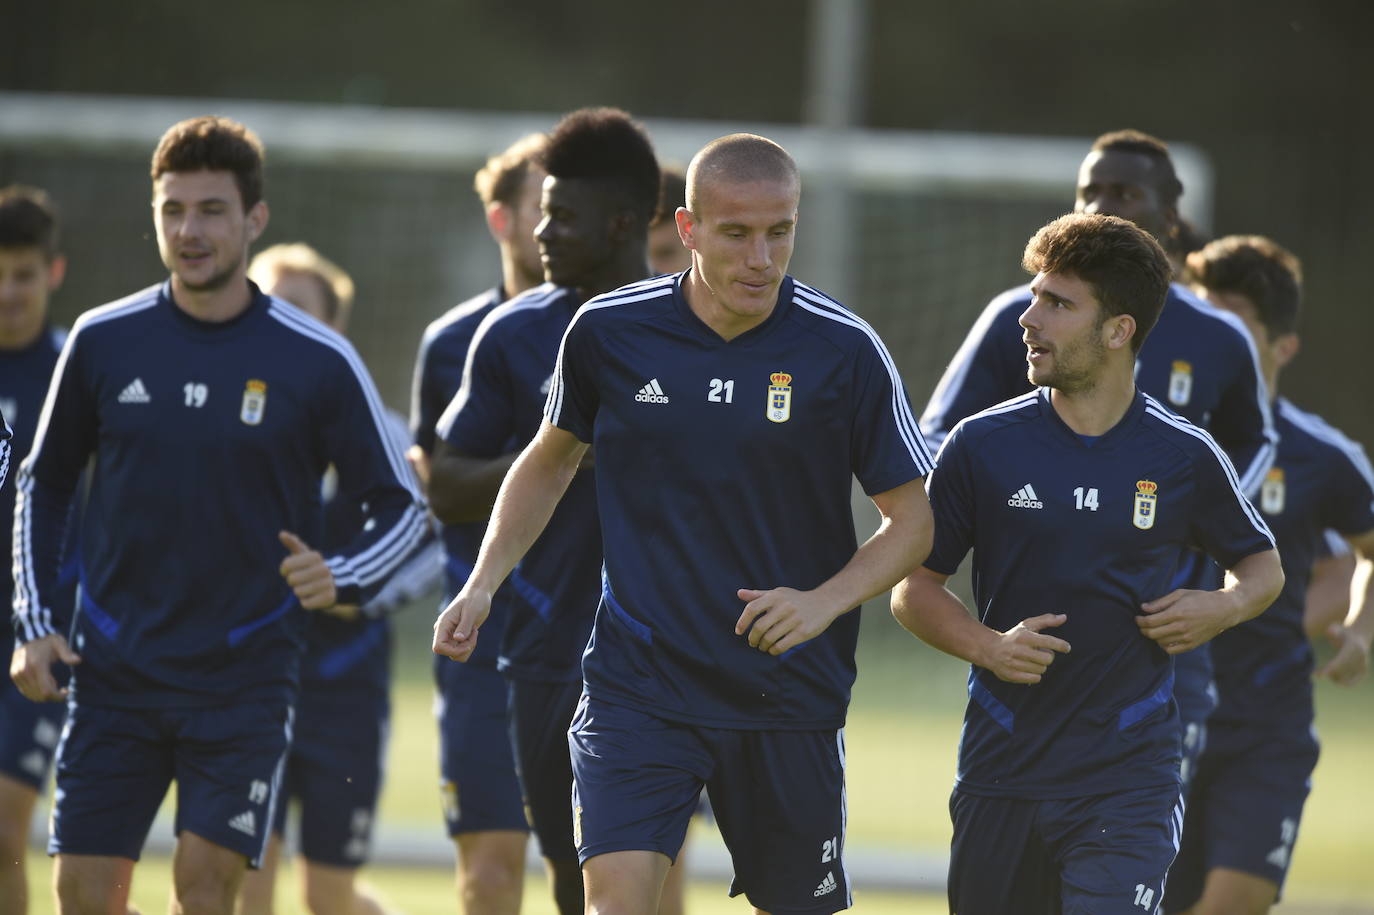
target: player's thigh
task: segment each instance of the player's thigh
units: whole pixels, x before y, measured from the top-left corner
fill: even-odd
[[[469,833],[524,831],[528,829],[509,733],[507,708],[508,692],[505,678],[493,668],[454,662],[441,658],[437,674],[436,716],[440,741],[441,798],[445,820],[450,836],[457,837]]]
[[[573,794],[574,842],[583,865],[596,856],[623,851],[655,852],[671,861],[680,850],[700,792],[714,765],[710,746],[697,729],[661,719],[640,710],[607,703],[583,695],[567,737],[574,777]]]
[[[1318,754],[1317,745],[1308,732],[1235,734],[1219,731],[1219,750],[1227,750],[1214,766],[1205,756],[1202,771],[1207,773],[1206,791],[1189,800],[1190,811],[1200,806],[1205,810],[1202,857],[1206,873],[1221,869],[1260,879],[1270,885],[1277,899],[1285,882]],[[1223,880],[1220,887],[1239,886],[1237,892],[1252,899],[1249,883]],[[1203,900],[1214,892],[1210,878],[1204,884]]]
[[[54,861],[54,886],[62,912],[104,912],[114,915],[122,915],[126,912],[135,861],[124,857],[57,854]]]
[[[1065,915],[1138,915],[1157,912],[1161,905],[1166,877],[1179,848],[1183,820],[1183,805],[1177,785],[1136,789],[1115,794],[1041,803],[1036,825],[1058,863],[1061,886],[1062,910]]]
[[[956,915],[992,915],[1015,912],[1030,915],[1059,915],[1059,886],[1058,869],[1034,827],[1039,802],[1027,799],[983,797],[955,789],[950,798],[950,811],[953,828],[947,888],[950,911]]]
[[[385,697],[322,708],[319,702],[301,706],[288,765],[288,795],[299,799],[300,819],[300,851],[307,860],[336,868],[357,868],[369,858],[377,802],[383,780],[383,759],[389,726]]]
[[[0,775],[30,787],[36,792],[41,791],[47,776],[60,737],[65,711],[65,703],[36,703],[25,698],[7,677],[0,679]]]
[[[214,708],[181,710],[176,716],[177,730],[175,769],[178,791],[175,828],[178,836],[187,831],[209,843],[248,859],[254,867],[264,852],[276,810],[290,741],[293,712],[284,702],[256,701]]]
[[[173,897],[183,911],[194,912],[231,911],[249,863],[245,855],[188,830],[180,830],[173,853]],[[265,855],[265,848],[259,853]]]
[[[56,786],[48,853],[137,860],[154,817],[173,777],[174,737],[161,712],[154,710],[116,709],[79,704],[71,703],[56,755]]]
[[[714,773],[707,783],[717,823],[733,859],[735,874],[731,894],[745,893],[751,904],[770,913],[798,912],[835,912],[850,905],[850,889],[843,856],[845,838],[844,731],[780,731],[713,731]]]

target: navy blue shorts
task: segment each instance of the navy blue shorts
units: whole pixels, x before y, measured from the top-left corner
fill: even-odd
[[[328,697],[303,693],[296,712],[295,731],[286,766],[282,793],[272,831],[282,836],[288,807],[299,810],[301,854],[309,861],[342,868],[359,868],[369,857],[375,811],[384,773],[384,762],[389,724],[389,706],[386,695],[365,697]]]
[[[628,850],[656,851],[674,860],[680,850],[703,785],[708,791],[720,831],[732,856],[735,873],[730,895],[745,894],[752,905],[775,915],[838,912],[851,904],[849,883],[843,860],[845,838],[844,731],[751,731],[702,727],[665,720],[647,713],[583,696],[569,734],[574,776],[575,839],[582,862],[599,854]]]
[[[550,683],[511,679],[509,684],[510,738],[514,751],[527,817],[539,841],[542,854],[549,859],[571,859],[578,855],[573,841],[572,792],[572,771],[568,747],[568,731],[582,691],[582,682]]]
[[[177,784],[176,834],[187,831],[247,857],[257,867],[267,842],[291,735],[292,713],[288,706],[265,702],[220,707],[183,709],[120,709],[71,702],[56,758],[56,789],[48,854],[96,855],[138,859],[152,821],[173,779]]]
[[[436,695],[435,712],[439,729],[441,789],[444,819],[450,836],[479,831],[528,829],[508,730],[507,689],[504,677],[493,668],[435,657]]]
[[[1191,907],[1201,896],[1207,872],[1216,868],[1232,869],[1273,882],[1281,891],[1290,862],[1319,749],[1310,729],[1301,726],[1288,730],[1214,722],[1210,743],[1199,764],[1189,796],[1182,846],[1169,880],[1167,908],[1173,912]]]
[[[949,804],[954,827],[948,885],[949,910],[958,915],[1118,915],[1152,915],[1160,910],[1166,876],[1177,852],[1182,820],[1182,803],[1177,785],[1124,791],[1117,794],[1058,800],[1033,800],[977,796],[955,789]]]
[[[39,790],[44,786],[61,732],[66,706],[64,702],[33,702],[24,697],[8,677],[4,677],[0,687],[0,774]]]

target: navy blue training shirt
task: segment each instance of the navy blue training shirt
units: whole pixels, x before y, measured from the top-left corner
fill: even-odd
[[[567,331],[546,410],[549,421],[593,445],[606,560],[602,599],[583,666],[587,691],[596,698],[645,710],[661,718],[722,728],[827,729],[843,726],[853,679],[859,613],[845,613],[820,636],[778,657],[751,647],[733,629],[745,605],[737,588],[814,588],[840,571],[857,549],[849,499],[854,476],[871,496],[924,476],[932,466],[895,367],[881,340],[865,322],[818,291],[786,277],[773,312],[761,324],[727,342],[694,315],[683,294],[681,273],[633,284],[587,302]]]
[[[0,412],[14,434],[8,444],[10,465],[16,469],[29,452],[52,373],[66,338],[65,329],[47,327],[30,345],[17,350],[0,350]],[[74,558],[68,555],[75,546],[69,536],[62,563],[66,571],[59,576],[63,583],[61,594],[54,598],[55,629],[64,633],[70,620],[75,584]],[[4,547],[3,556],[8,560],[12,553],[13,522],[17,474],[6,474],[0,485],[0,540]],[[14,648],[14,628],[8,625],[0,628],[0,657],[9,658]],[[12,564],[5,560],[2,575],[5,582],[5,608],[12,607],[13,591]]]
[[[599,599],[602,546],[593,473],[577,472],[548,524],[493,599],[493,612],[506,615],[506,628],[501,643],[500,669],[513,678],[551,682],[573,682],[582,676],[581,661]],[[440,421],[438,433],[452,449],[471,457],[492,458],[522,450],[537,434],[562,337],[582,301],[576,290],[545,283],[496,308],[483,320],[472,341],[461,387]]]
[[[1314,560],[1327,552],[1323,532],[1330,529],[1351,537],[1374,530],[1374,471],[1360,446],[1317,417],[1278,397],[1275,411],[1280,437],[1278,457],[1266,477],[1255,502],[1276,536],[1286,579],[1282,593],[1263,614],[1221,634],[1212,643],[1220,703],[1214,715],[1217,720],[1294,728],[1303,733],[1313,719],[1311,674],[1314,656],[1303,626],[1303,613]]]
[[[426,510],[402,455],[384,434],[381,400],[357,354],[343,338],[289,304],[267,297],[251,284],[251,304],[228,323],[199,322],[172,303],[169,281],[83,315],[72,330],[56,368],[32,449],[20,472],[16,519],[16,609],[18,637],[28,640],[54,632],[52,599],[66,508],[89,456],[96,457],[81,538],[83,596],[72,635],[83,662],[75,669],[74,686],[82,703],[136,707],[199,706],[259,698],[286,699],[295,688],[301,608],[277,570],[285,554],[277,533],[285,528],[318,543],[320,520],[319,480],[332,462],[346,497],[368,505],[373,522],[342,550],[327,556],[342,603],[363,603],[425,535]]]
[[[434,453],[438,421],[461,387],[463,372],[472,338],[484,318],[505,299],[503,288],[495,287],[457,305],[429,325],[423,335],[417,359],[412,389],[411,432],[414,442],[430,455]],[[445,556],[446,604],[465,584],[474,567],[486,527],[485,521],[443,525],[442,534]],[[484,634],[466,663],[489,667],[497,666],[500,644],[505,625],[505,603],[493,601],[492,614],[483,626]],[[436,655],[435,665],[447,664],[449,660]]]
[[[1174,660],[1137,628],[1141,604],[1168,594],[1184,548],[1199,548],[1228,569],[1244,557],[1274,547],[1269,530],[1242,494],[1234,468],[1207,434],[1138,392],[1123,420],[1089,446],[1064,423],[1050,405],[1048,388],[1014,399],[961,422],[945,440],[928,486],[937,527],[927,568],[951,576],[971,549],[976,613],[984,624],[1001,632],[1042,613],[1065,613],[1068,621],[1046,632],[1070,642],[1072,652],[1057,655],[1038,685],[1006,684],[984,669],[972,667],[958,770],[959,789],[975,794],[1036,799],[1095,795],[1136,787],[1178,783],[1181,733],[1173,691]]]
[[[1253,494],[1273,460],[1277,440],[1258,357],[1246,328],[1234,315],[1211,306],[1177,283],[1171,286],[1158,322],[1145,340],[1137,359],[1136,379],[1139,389],[1211,434],[1237,467],[1244,492]],[[970,331],[939,382],[921,418],[921,427],[932,447],[938,446],[950,429],[962,419],[1031,390],[1027,376],[1026,349],[1018,319],[1032,301],[1028,285],[1008,290],[992,300]]]

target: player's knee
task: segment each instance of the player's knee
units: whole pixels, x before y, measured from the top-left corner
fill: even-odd
[[[232,915],[239,882],[238,876],[203,872],[175,880],[172,915]]]
[[[462,870],[462,892],[465,903],[479,907],[495,904],[514,897],[523,886],[523,866],[503,858],[493,856],[489,858],[471,861]]]

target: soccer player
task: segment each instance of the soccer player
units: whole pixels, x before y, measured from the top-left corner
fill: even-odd
[[[387,580],[383,590],[361,608],[336,605],[308,621],[294,731],[272,835],[263,866],[245,877],[239,910],[242,915],[270,915],[288,803],[299,801],[304,899],[315,915],[381,915],[382,905],[354,883],[357,871],[367,858],[381,783],[389,722],[390,651],[391,633],[387,616],[436,587],[443,568],[437,538],[431,541]],[[347,273],[306,244],[275,245],[253,257],[247,273],[266,294],[294,304],[341,335],[347,334],[355,287]],[[338,473],[332,469],[324,475],[324,548],[341,549],[356,537],[367,516],[363,507],[338,496]],[[396,450],[403,451],[410,445],[406,419],[386,408],[387,431]]]
[[[902,625],[933,646],[970,662],[969,694],[951,809],[954,830],[948,887],[950,912],[1084,913],[1156,912],[1177,843],[1181,815],[1178,710],[1172,695],[1173,657],[1264,610],[1283,584],[1272,536],[1242,493],[1233,467],[1209,436],[1140,391],[1133,377],[1137,352],[1162,308],[1171,274],[1167,257],[1153,238],[1122,218],[1073,213],[1043,227],[1028,243],[1023,264],[1033,274],[1031,303],[1021,315],[1031,383],[1044,387],[967,418],[947,436],[928,484],[936,525],[934,546],[924,566],[894,590],[893,612]],[[1229,571],[1225,588],[1214,591],[1174,589],[1171,583],[1185,546],[1197,543]],[[944,585],[971,549],[977,618]]]
[[[48,195],[37,189],[15,186],[0,190],[0,412],[6,422],[1,469],[23,460],[33,439],[45,393],[66,334],[49,324],[49,299],[62,282],[67,263],[59,248],[59,225]],[[60,703],[34,703],[25,698],[8,678],[0,683],[0,915],[22,915],[28,910],[24,865],[31,817],[61,731],[64,708]],[[15,485],[0,472],[0,517],[5,545],[11,542]],[[54,609],[61,620],[69,619],[74,597],[71,580],[54,599]],[[13,652],[13,627],[5,625],[0,640],[7,661]],[[14,594],[11,567],[6,561],[4,571],[8,607]]]
[[[458,893],[467,915],[516,915],[521,905],[528,829],[508,733],[506,682],[497,669],[497,653],[504,617],[493,620],[493,636],[465,666],[435,656],[436,708],[440,739],[441,796],[447,829],[456,847]],[[543,282],[543,268],[534,231],[541,219],[539,201],[545,172],[536,160],[546,141],[545,134],[532,134],[489,159],[475,177],[475,190],[484,207],[488,228],[501,253],[501,284],[460,304],[429,325],[421,341],[414,377],[411,412],[412,454],[427,479],[436,443],[435,426],[461,385],[468,348],[479,324],[497,305]],[[485,526],[484,519],[444,525],[442,535],[445,552],[446,590],[444,605],[460,589],[472,570]],[[441,501],[447,494],[441,481],[436,495]],[[439,503],[437,513],[448,517],[448,507]]]
[[[497,585],[535,542],[592,445],[605,553],[601,603],[583,662],[584,694],[568,738],[573,753],[575,835],[592,912],[651,912],[704,784],[736,866],[734,887],[761,910],[829,913],[848,907],[850,896],[844,861],[844,721],[852,681],[859,605],[904,577],[928,550],[931,522],[921,481],[931,464],[889,354],[872,329],[844,307],[787,275],[801,190],[797,168],[785,150],[765,138],[738,133],[707,144],[687,169],[687,206],[677,211],[678,232],[693,255],[692,270],[623,287],[584,304],[565,333],[541,428],[503,483],[473,577],[436,622],[434,650],[460,659],[473,651]],[[880,509],[882,525],[860,548],[854,535],[849,499],[854,475]]]
[[[1137,379],[1140,389],[1211,434],[1237,467],[1243,491],[1253,497],[1273,459],[1276,437],[1253,342],[1237,318],[1208,306],[1182,284],[1172,283],[1156,326],[1137,355]],[[1192,231],[1182,227],[1176,206],[1183,189],[1164,143],[1146,134],[1128,129],[1099,136],[1079,170],[1074,210],[1081,213],[1113,215],[1130,220],[1156,238],[1168,250],[1184,246]],[[988,305],[944,373],[922,417],[922,429],[934,447],[959,420],[1029,390],[1019,318],[1031,301],[1030,289],[1024,286],[1003,292]],[[1185,784],[1194,760],[1205,744],[1206,721],[1215,703],[1208,648],[1177,660],[1176,696],[1179,700],[1185,747],[1183,765]],[[1220,584],[1220,572],[1196,553],[1180,569],[1176,586],[1211,590]]]
[[[1374,623],[1374,472],[1360,447],[1317,417],[1276,396],[1274,412],[1280,435],[1279,453],[1261,488],[1257,506],[1276,535],[1287,583],[1272,607],[1260,617],[1224,632],[1212,643],[1219,702],[1209,725],[1209,742],[1199,761],[1185,815],[1182,848],[1170,876],[1165,908],[1171,912],[1261,915],[1276,902],[1289,866],[1318,751],[1313,728],[1313,654],[1304,630],[1304,602],[1314,559],[1324,551],[1324,530],[1336,530],[1346,537],[1359,565],[1353,591],[1347,590],[1348,615],[1327,631],[1337,653],[1318,673],[1348,685],[1366,674]],[[1266,237],[1234,236],[1217,240],[1188,258],[1189,278],[1209,301],[1240,316],[1255,338],[1269,391],[1277,395],[1280,374],[1298,352],[1301,272],[1296,258]]]
[[[59,359],[29,455],[19,471],[15,542],[17,640],[12,674],[22,692],[34,701],[60,698],[49,669],[57,658],[75,665],[66,727],[56,755],[57,792],[50,841],[59,903],[64,913],[105,913],[126,907],[130,879],[151,821],[172,779],[178,787],[171,912],[230,913],[247,863],[257,864],[266,847],[291,727],[304,609],[364,603],[424,536],[427,511],[399,451],[387,439],[379,397],[356,353],[344,339],[294,308],[263,295],[246,277],[248,248],[266,226],[261,144],[248,128],[227,119],[206,117],[179,122],[165,133],[152,157],[153,213],[158,245],[170,280],[84,314],[75,325]],[[52,603],[64,517],[78,476],[93,456],[93,472],[80,544],[82,597],[70,644],[53,626]],[[340,493],[369,506],[370,522],[352,543],[327,557],[308,546],[319,535],[319,481],[330,463],[338,469]]]
[[[679,273],[691,267],[691,253],[683,244],[678,233],[676,223],[676,210],[684,205],[686,186],[685,175],[678,166],[663,166],[661,170],[659,197],[656,211],[649,228],[648,259],[650,271],[654,274]]]
[[[518,453],[537,434],[561,339],[576,310],[588,299],[646,277],[647,227],[656,207],[659,169],[648,137],[626,113],[615,109],[583,109],[566,115],[554,128],[539,160],[545,172],[538,237],[547,282],[493,311],[477,330],[468,357],[462,386],[441,419],[431,487],[444,521],[468,521],[486,518],[501,480]],[[591,472],[582,472],[572,481],[566,498],[495,603],[508,616],[498,663],[508,682],[512,739],[526,805],[552,878],[555,901],[563,915],[583,911],[584,893],[569,799],[573,779],[566,735],[582,689],[581,660],[600,597],[602,556],[596,490]]]

